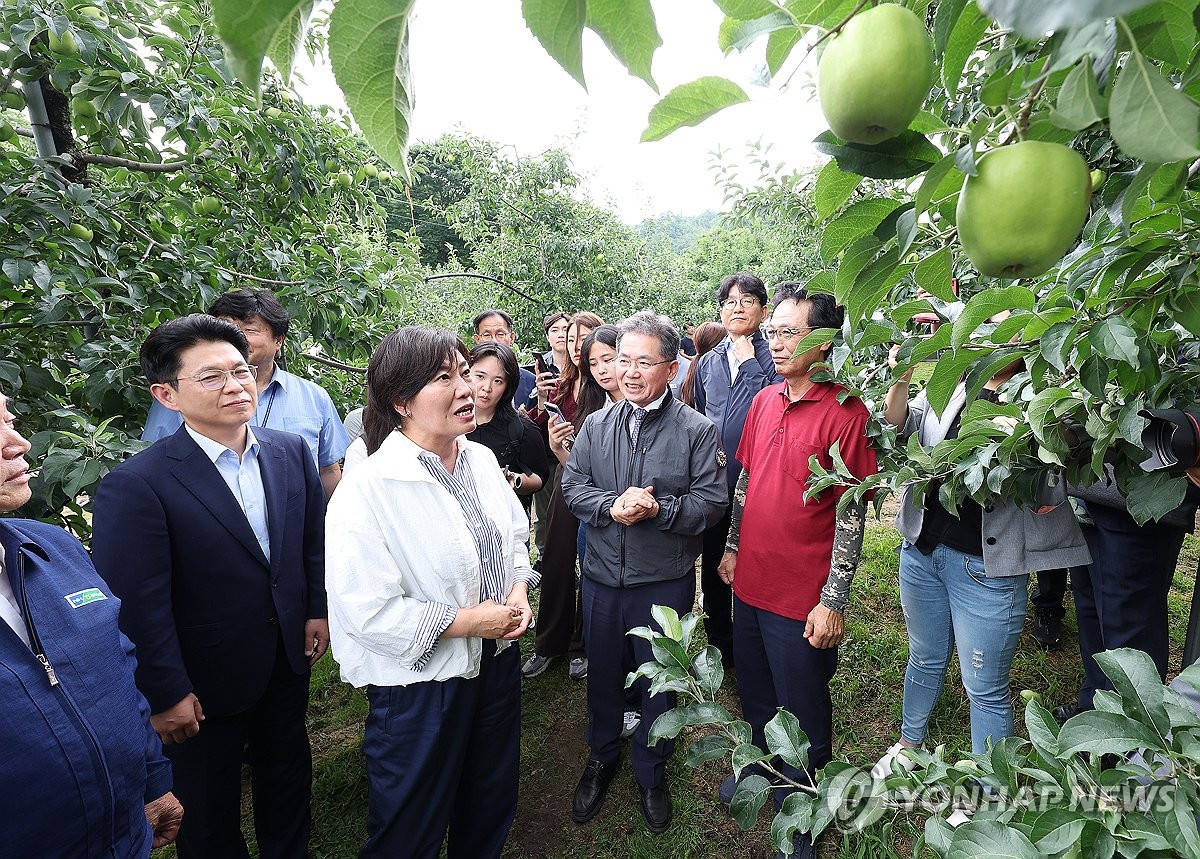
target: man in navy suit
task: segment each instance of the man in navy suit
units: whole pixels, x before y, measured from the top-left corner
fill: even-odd
[[[304,859],[310,830],[311,753],[305,726],[309,666],[324,653],[329,639],[324,582],[324,492],[312,457],[299,435],[248,426],[258,397],[246,338],[235,325],[199,313],[159,325],[144,342],[139,358],[155,400],[183,416],[183,427],[119,466],[102,480],[95,500],[93,554],[96,567],[122,602],[119,625],[137,647],[137,685],[150,704],[152,722],[174,766],[174,791],[189,810],[178,839],[178,856],[211,859],[249,856],[240,828],[241,763],[247,745],[253,770],[255,828],[261,856]]]

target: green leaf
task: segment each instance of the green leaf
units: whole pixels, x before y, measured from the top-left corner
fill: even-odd
[[[957,92],[964,68],[990,23],[986,17],[980,14],[973,4],[969,4],[955,24],[946,47],[941,67],[942,82],[948,93],[952,95]]]
[[[1003,27],[1013,29],[1026,38],[1036,41],[1043,39],[1048,32],[1069,29],[1107,18],[1123,16],[1152,4],[1155,0],[1089,0],[1085,2],[1046,2],[1042,0],[979,0],[980,8]]]
[[[842,170],[876,179],[899,179],[911,177],[927,170],[942,158],[940,150],[923,135],[915,131],[908,130],[895,137],[875,145],[868,145],[843,141],[831,131],[822,132],[813,142],[817,150],[834,158]]]
[[[1163,741],[1155,732],[1135,719],[1123,714],[1095,710],[1082,713],[1070,719],[1063,725],[1058,737],[1060,749],[1059,758],[1065,760],[1073,755],[1085,752],[1100,754],[1119,754],[1143,748],[1152,749],[1162,749]]]
[[[651,650],[656,661],[662,666],[681,669],[685,672],[689,670],[690,662],[687,655],[678,642],[665,636],[655,636],[651,641]]]
[[[794,30],[793,22],[785,13],[777,11],[767,16],[751,20],[744,20],[733,18],[726,18],[719,27],[718,36],[718,46],[725,55],[734,50],[743,51],[750,47],[763,36],[788,29]]]
[[[1162,0],[1125,18],[1132,31],[1137,31],[1144,26],[1162,24],[1150,39],[1138,45],[1147,57],[1161,61],[1176,69],[1186,68],[1198,41],[1196,26],[1193,17],[1198,0]]]
[[[772,76],[777,75],[793,49],[800,41],[804,32],[794,27],[773,31],[767,40],[766,57],[767,67]]]
[[[786,0],[785,7],[798,21],[824,29],[828,29],[846,17],[857,5],[856,0]]]
[[[793,845],[796,832],[807,832],[813,817],[813,807],[816,799],[798,791],[788,795],[784,800],[781,808],[772,821],[771,830],[771,842],[781,851],[788,849]]]
[[[945,177],[954,169],[956,156],[952,153],[944,156],[926,172],[914,198],[915,209],[919,214],[927,210],[933,200],[934,195]]]
[[[1115,691],[1122,697],[1126,713],[1149,725],[1161,735],[1166,736],[1171,726],[1164,704],[1164,687],[1153,660],[1147,653],[1129,648],[1116,648],[1096,655],[1096,662],[1113,684]]]
[[[1036,294],[1027,287],[1015,285],[985,289],[971,297],[954,323],[952,341],[955,348],[966,343],[979,326],[1001,311],[1017,309],[1030,310],[1036,305]]]
[[[723,109],[750,100],[742,88],[725,78],[709,76],[676,87],[652,107],[648,119],[648,124],[641,137],[643,142],[660,140],[682,127],[696,125]]]
[[[1071,70],[1059,91],[1055,107],[1050,114],[1051,121],[1058,127],[1073,131],[1080,131],[1103,119],[1106,112],[1088,56]]]
[[[1031,819],[1026,818],[1024,822],[1030,826],[1028,836],[1044,857],[1055,854],[1066,850],[1077,841],[1087,821],[1081,813],[1064,808],[1051,808]]]
[[[583,66],[582,34],[588,18],[587,0],[522,0],[522,13],[528,28],[549,55],[582,86],[586,87]]]
[[[1042,855],[1023,833],[997,820],[980,820],[967,823],[955,829],[945,859],[979,859],[984,856],[993,859],[1042,859]]]
[[[841,304],[845,304],[845,298],[854,284],[862,270],[875,259],[883,244],[872,232],[856,239],[845,249],[835,275],[835,295]]]
[[[691,664],[693,672],[702,688],[708,695],[715,696],[722,684],[724,677],[724,671],[719,650],[714,646],[708,645],[694,657]]]
[[[921,260],[914,270],[914,279],[919,287],[945,302],[952,303],[958,299],[953,292],[951,272],[951,261],[949,249],[944,247]]]
[[[1026,703],[1025,716],[1025,722],[1030,740],[1034,746],[1040,753],[1053,757],[1058,757],[1059,748],[1058,735],[1061,729],[1058,723],[1053,717],[1052,713],[1036,700],[1032,700]]]
[[[730,742],[723,734],[712,734],[701,738],[690,744],[687,749],[685,764],[690,768],[694,768],[708,762],[720,759],[730,752]]]
[[[1074,406],[1075,399],[1071,392],[1064,388],[1054,387],[1039,392],[1030,403],[1027,409],[1026,418],[1038,440],[1044,443],[1048,435],[1047,430],[1052,418],[1062,413],[1064,406]]]
[[[210,4],[218,32],[224,44],[230,68],[236,77],[257,95],[260,91],[262,63],[278,32],[299,8],[307,5],[311,10],[312,0],[211,0]]]
[[[1200,336],[1200,284],[1193,282],[1190,288],[1177,290],[1172,293],[1170,300],[1174,307],[1176,319],[1194,335]]]
[[[657,93],[659,89],[653,78],[651,68],[654,53],[662,44],[650,0],[586,0],[587,26],[599,35],[614,57],[623,64],[630,74],[643,80]]]
[[[715,4],[728,17],[746,21],[763,17],[779,11],[779,6],[769,0],[714,0]]]
[[[792,767],[802,770],[808,769],[808,759],[809,741],[795,716],[786,710],[780,709],[772,719],[765,725],[764,734],[768,749]]]
[[[873,233],[891,213],[902,205],[901,201],[895,199],[877,197],[858,201],[849,206],[844,212],[826,226],[821,242],[821,255],[823,259],[830,260],[859,237]]]
[[[1128,485],[1121,487],[1126,499],[1128,511],[1135,521],[1140,525],[1150,521],[1156,521],[1182,503],[1185,494],[1187,483],[1182,477],[1164,472],[1157,472],[1149,474],[1136,474],[1129,480]]]
[[[1121,316],[1110,316],[1097,324],[1090,333],[1088,339],[1096,352],[1109,358],[1127,363],[1136,369],[1140,367],[1138,336],[1127,320]]]
[[[870,314],[878,307],[884,296],[905,274],[907,267],[899,265],[899,256],[897,248],[893,246],[884,251],[880,256],[865,267],[846,296],[845,305],[847,315],[853,326]]]
[[[760,775],[752,775],[739,781],[729,809],[731,814],[741,829],[749,830],[756,824],[759,812],[771,793],[771,786],[767,779]]]
[[[682,637],[682,627],[677,611],[668,605],[652,605],[651,614],[652,619],[657,622],[664,635],[676,642],[680,642]]]
[[[933,31],[935,54],[940,57],[945,51],[951,34],[958,20],[968,4],[968,0],[942,0],[936,7]],[[977,14],[978,10],[972,10]]]
[[[415,0],[339,0],[330,17],[329,30],[329,56],[334,76],[361,131],[376,152],[396,170],[408,177],[407,157],[411,119],[414,103],[408,46],[408,17]]]
[[[824,220],[836,213],[849,199],[862,180],[862,176],[841,170],[835,161],[831,161],[824,166],[819,174],[813,193],[819,219]]]
[[[268,56],[279,71],[285,84],[291,77],[295,58],[303,50],[304,38],[316,0],[303,0],[281,24],[268,49]]]
[[[980,356],[973,350],[961,349],[954,351],[950,354],[941,356],[935,365],[933,373],[927,385],[926,390],[930,405],[938,416],[942,416],[966,368]]]
[[[1129,157],[1159,164],[1195,158],[1200,155],[1196,136],[1200,127],[1200,105],[1178,90],[1156,69],[1148,63],[1134,45],[1113,86],[1109,111],[1112,136],[1123,153]]]

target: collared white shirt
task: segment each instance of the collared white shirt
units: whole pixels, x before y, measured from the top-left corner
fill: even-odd
[[[265,493],[258,456],[261,448],[248,424],[245,453],[239,457],[235,451],[197,432],[185,424],[188,433],[215,466],[245,515],[266,558],[270,561],[270,544]]]
[[[632,436],[632,429],[635,411],[640,408],[646,410],[648,418],[649,412],[659,409],[663,405],[669,389],[669,385],[658,398],[645,406],[637,406],[630,402],[632,408],[626,423],[626,429]]]
[[[28,632],[13,589],[5,568],[3,546],[0,544],[0,616],[22,640],[26,646],[30,646]]]
[[[733,344],[733,338],[727,335],[726,342],[728,345],[726,352],[726,357],[730,372],[730,378],[731,386],[736,380],[741,362],[741,359],[736,356]]]

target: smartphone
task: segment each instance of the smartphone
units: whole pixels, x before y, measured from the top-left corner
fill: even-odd
[[[535,375],[539,376],[543,373],[547,372],[547,369],[541,353],[539,352],[534,355],[534,371]]]
[[[565,417],[559,406],[551,402],[547,402],[544,407],[546,412],[550,415],[554,416],[559,422],[565,422]]]

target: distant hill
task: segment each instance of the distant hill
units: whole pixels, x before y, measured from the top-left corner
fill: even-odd
[[[700,237],[714,227],[721,216],[719,212],[707,211],[697,215],[686,215],[670,212],[644,220],[635,227],[636,232],[652,244],[659,240],[665,242],[675,254],[681,254],[692,248]]]

